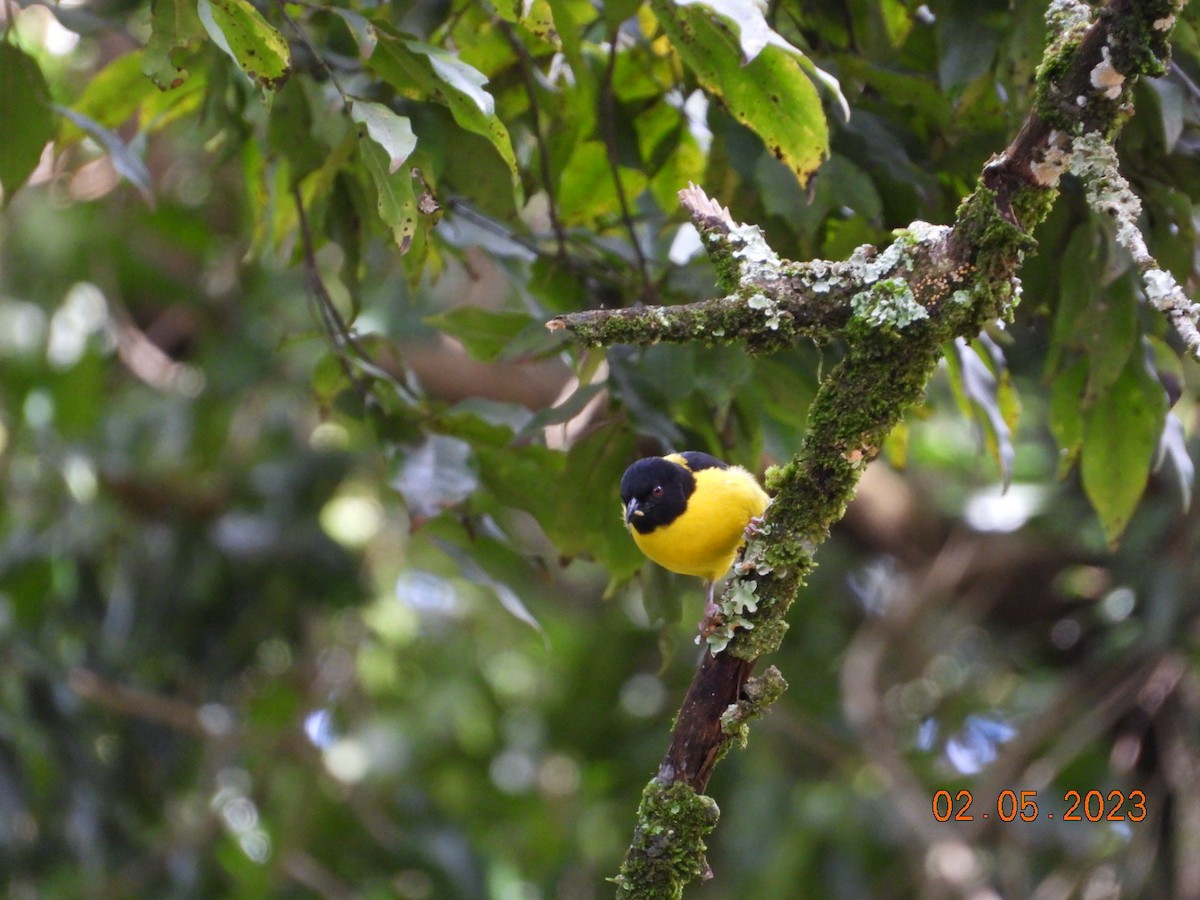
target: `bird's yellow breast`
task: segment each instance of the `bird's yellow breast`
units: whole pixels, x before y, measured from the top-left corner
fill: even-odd
[[[671,571],[717,581],[728,570],[745,538],[744,532],[751,519],[763,514],[770,499],[751,474],[741,467],[731,466],[727,468],[706,468],[695,472],[696,488],[688,498],[685,511],[673,520],[645,534],[631,530],[634,541],[646,556]],[[680,463],[682,458],[666,457]]]

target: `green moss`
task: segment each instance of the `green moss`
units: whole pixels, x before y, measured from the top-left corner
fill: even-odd
[[[1180,4],[1166,0],[1139,4],[1135,13],[1117,16],[1106,10],[1102,14],[1108,21],[1111,36],[1109,42],[1112,63],[1117,70],[1128,76],[1144,75],[1160,76],[1166,73],[1166,64],[1170,56],[1169,38],[1172,28],[1155,28],[1154,23],[1173,19],[1179,12]]]
[[[786,612],[786,606],[765,621],[758,622],[752,630],[738,630],[729,646],[729,652],[741,659],[754,660],[775,652],[781,645],[789,626],[782,617]]]
[[[1036,187],[1031,185],[1016,190],[1010,199],[1014,215],[1028,237],[1034,228],[1047,218],[1058,196],[1058,189]],[[1032,240],[1024,249],[1031,252],[1036,249],[1036,242]]]
[[[712,798],[695,792],[690,786],[682,783],[662,784],[655,778],[643,790],[634,837],[618,876],[612,880],[617,886],[616,896],[622,900],[673,900],[682,897],[684,885],[707,870],[704,838],[715,828],[719,818],[719,808]]]
[[[1070,133],[1077,129],[1078,109],[1071,109],[1075,98],[1063,99],[1062,86],[1067,80],[1080,46],[1078,36],[1064,41],[1061,46],[1047,53],[1037,70],[1034,104],[1034,110],[1039,117],[1056,129]]]
[[[725,232],[711,231],[703,234],[703,241],[709,258],[715,270],[716,287],[721,294],[732,294],[738,289],[741,270],[741,264],[735,257],[732,247]]]

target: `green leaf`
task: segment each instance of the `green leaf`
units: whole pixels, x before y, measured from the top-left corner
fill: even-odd
[[[1156,447],[1163,430],[1166,403],[1165,392],[1139,352],[1130,356],[1127,364],[1109,390],[1084,411],[1082,427],[1082,479],[1085,492],[1098,514],[1109,545],[1115,545],[1124,531],[1144,492]]]
[[[1078,360],[1074,365],[1055,376],[1050,388],[1049,427],[1059,447],[1059,453],[1056,477],[1060,480],[1065,478],[1079,457],[1083,439],[1083,416],[1082,397],[1087,377],[1087,365],[1085,360]]]
[[[763,40],[758,30],[738,21],[739,34],[748,34],[744,40],[735,35],[728,19],[714,17],[710,7],[697,2],[680,5],[669,0],[652,0],[651,7],[675,48],[707,90],[720,96],[734,117],[759,135],[773,155],[784,162],[804,186],[828,155],[828,129],[818,92],[804,67],[801,54],[781,40]],[[747,46],[756,53],[750,57],[746,52]]]
[[[569,224],[595,224],[598,219],[619,214],[621,206],[605,144],[598,141],[582,141],[577,144],[562,174],[558,194],[558,213],[563,222]],[[626,196],[630,201],[638,196],[646,186],[647,180],[644,171],[618,166],[617,170]]]
[[[368,135],[382,147],[387,154],[389,159],[388,168],[389,173],[394,174],[416,147],[417,140],[408,118],[400,116],[383,104],[369,101],[353,100],[351,107],[351,118],[366,128]]]
[[[359,52],[363,59],[369,59],[373,53],[378,41],[377,33],[373,24],[362,15],[354,11],[334,6],[331,10],[340,17],[348,28],[358,47]]]
[[[291,73],[290,49],[285,38],[246,0],[198,0],[197,10],[200,20],[210,37],[264,93],[278,90]]]
[[[377,201],[376,208],[381,221],[392,232],[393,238],[402,254],[407,252],[415,232],[418,215],[416,200],[412,186],[412,177],[408,171],[395,172],[391,170],[391,159],[388,152],[368,134],[366,126],[359,128],[358,143],[359,156],[375,189]]]
[[[179,87],[189,78],[190,72],[181,65],[181,52],[202,36],[204,27],[199,18],[196,5],[186,0],[151,0],[151,33],[142,55],[142,72],[164,91]]]
[[[495,111],[495,100],[484,88],[488,80],[484,74],[465,62],[453,53],[421,41],[406,41],[408,49],[414,53],[426,57],[436,76],[441,82],[472,102],[484,116],[492,116]]]
[[[766,21],[761,8],[752,0],[675,0],[678,6],[702,5],[726,21],[736,29],[741,50],[743,64],[751,62],[770,44],[791,52],[798,52],[795,48],[773,30]]]
[[[533,322],[532,318],[525,313],[506,311],[491,311],[467,304],[448,311],[424,318],[425,323],[460,341],[474,358],[485,361],[495,360],[513,339]]]
[[[564,482],[563,470],[566,462],[566,454],[536,444],[530,444],[520,447],[475,447],[475,456],[483,482],[502,504],[528,512],[534,516],[545,533],[563,553],[568,552],[557,527],[562,497],[558,489]]]
[[[323,166],[330,152],[328,148],[314,138],[314,110],[305,89],[308,77],[291,78],[277,93],[271,106],[267,132],[269,146],[272,152],[286,159],[290,167],[289,176],[291,186],[295,186],[309,175]]]
[[[547,427],[567,422],[579,415],[593,400],[608,387],[603,383],[580,385],[565,399],[559,405],[544,408],[531,418],[521,429],[519,436],[526,438],[534,437]]]
[[[559,30],[555,22],[553,10],[549,0],[531,0],[531,2],[519,4],[524,8],[519,19],[520,23],[539,39],[557,49],[562,49],[562,42]]]
[[[991,72],[999,44],[999,20],[982,14],[978,4],[959,0],[938,16],[938,33],[943,50],[938,66],[939,81],[944,92],[953,95],[960,92],[973,82]]]
[[[600,6],[603,17],[607,25],[611,28],[616,28],[636,13],[641,5],[641,0],[606,0]]]
[[[1138,333],[1136,288],[1132,273],[1128,273],[1102,289],[1091,305],[1084,321],[1080,322],[1076,336],[1089,358],[1089,377],[1084,399],[1085,405],[1089,404],[1100,394],[1109,388],[1120,375],[1129,357],[1138,357],[1135,347]]]
[[[565,58],[575,71],[584,71],[582,43],[581,37],[585,23],[595,17],[595,8],[585,0],[547,0],[552,13]],[[606,12],[610,4],[605,3],[603,8]]]
[[[1092,221],[1076,228],[1063,253],[1059,303],[1054,324],[1052,350],[1046,367],[1053,372],[1064,349],[1076,349],[1086,354],[1089,366],[1085,405],[1108,390],[1124,369],[1137,337],[1136,292],[1133,278],[1128,274],[1102,286],[1097,285],[1097,274],[1103,272],[1105,264],[1101,254],[1102,234]]]
[[[49,91],[37,61],[14,45],[0,41],[0,125],[0,183],[6,204],[34,170],[47,143],[55,137],[57,122],[49,103]]]
[[[607,566],[613,582],[620,582],[631,576],[645,561],[624,526],[619,495],[620,479],[625,469],[636,456],[632,435],[624,424],[618,422],[601,427],[573,446],[567,456],[565,471],[554,487],[559,513],[552,538],[564,555],[586,554]]]
[[[501,156],[510,171],[514,193],[518,192],[520,183],[516,160],[508,130],[496,115],[493,97],[483,87],[488,81],[483,74],[448,51],[410,39],[383,22],[375,22],[379,42],[367,64],[403,96],[413,96],[445,105],[461,128],[486,138]]]

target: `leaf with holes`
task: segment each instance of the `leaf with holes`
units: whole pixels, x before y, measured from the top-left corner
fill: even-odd
[[[151,7],[150,36],[142,54],[141,71],[159,88],[164,91],[179,88],[190,76],[190,72],[183,66],[182,57],[189,46],[200,39],[205,31],[198,14],[196,5],[186,0],[152,0]]]

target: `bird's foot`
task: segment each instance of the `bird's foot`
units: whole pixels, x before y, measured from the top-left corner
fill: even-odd
[[[745,527],[744,531],[744,535],[747,540],[752,539],[758,535],[760,526],[763,524],[765,516],[759,515],[751,518]]]
[[[710,593],[705,605],[704,616],[698,624],[699,635],[696,643],[702,643],[707,641],[709,637],[722,631],[726,624],[725,615]]]

